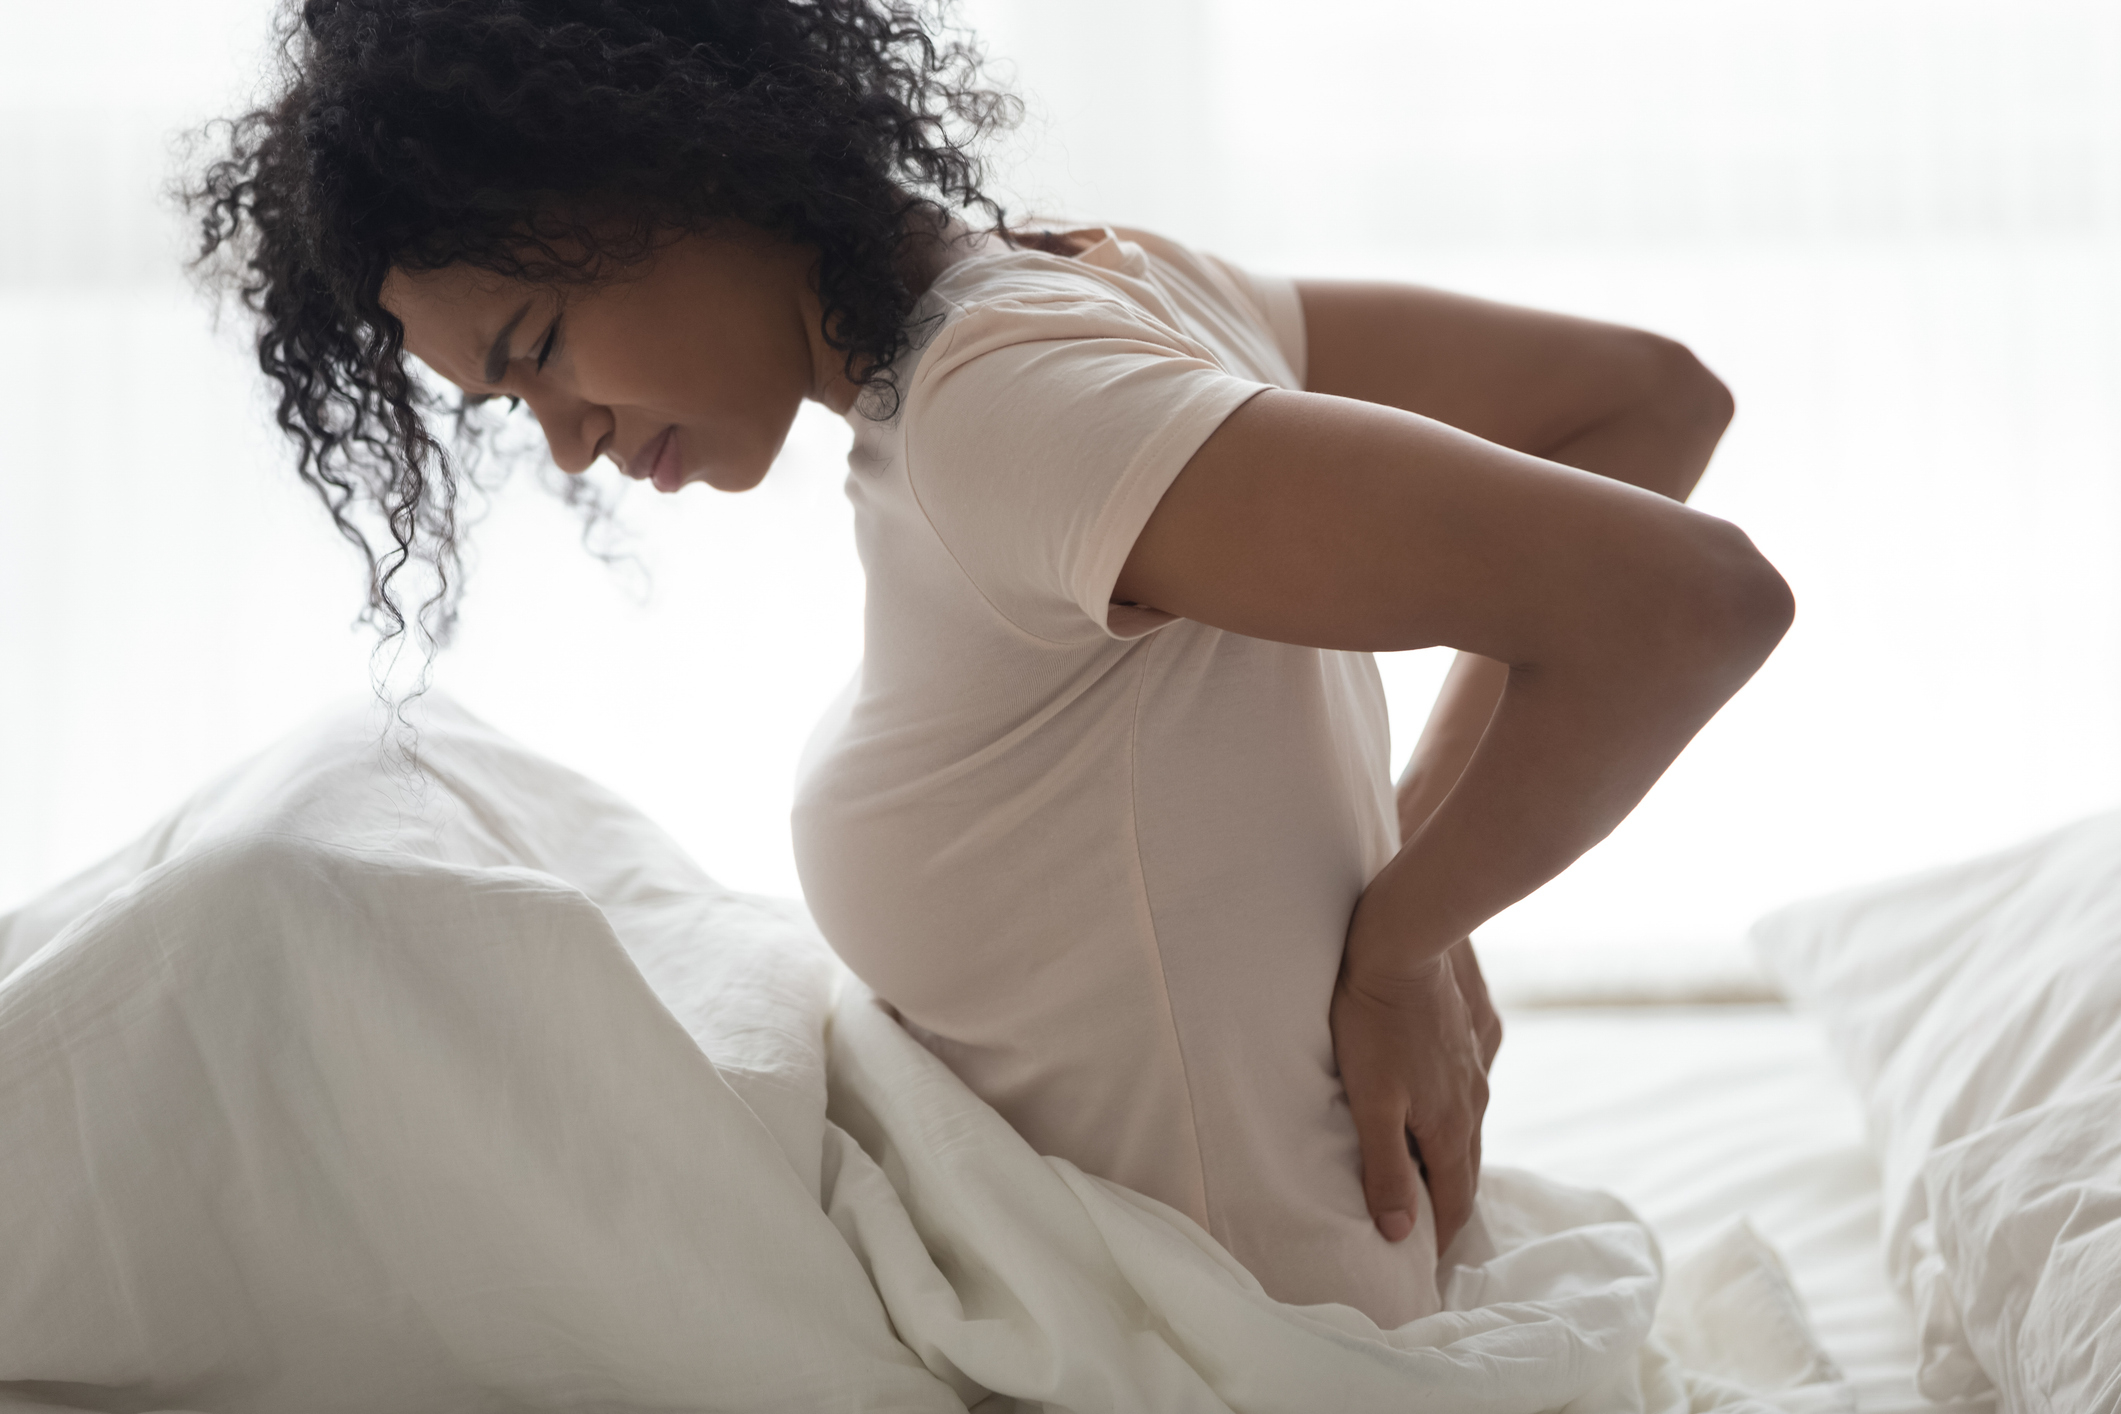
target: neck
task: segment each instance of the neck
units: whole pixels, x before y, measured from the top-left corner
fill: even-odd
[[[898,256],[898,268],[911,297],[918,300],[947,269],[985,248],[990,238],[953,217],[931,212],[921,212],[909,217],[908,239]],[[843,417],[851,409],[860,392],[860,386],[847,376],[844,352],[833,348],[824,337],[822,305],[807,278],[802,287],[803,314],[811,337],[814,367],[813,398]]]

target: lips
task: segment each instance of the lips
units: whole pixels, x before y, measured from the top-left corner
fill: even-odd
[[[628,476],[636,479],[652,481],[658,490],[666,493],[675,492],[682,484],[683,469],[678,452],[676,437],[677,430],[674,423],[646,443],[632,456],[625,469]]]

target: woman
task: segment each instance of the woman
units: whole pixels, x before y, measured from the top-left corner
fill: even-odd
[[[756,486],[806,397],[846,415],[857,431],[849,487],[868,584],[865,662],[807,755],[794,824],[805,893],[829,941],[916,1034],[1041,1150],[1174,1205],[1209,1229],[1283,1301],[1350,1303],[1389,1327],[1437,1309],[1436,1258],[1472,1213],[1487,1065],[1500,1038],[1468,937],[1605,835],[1774,646],[1792,615],[1787,587],[1737,529],[1682,506],[1731,414],[1725,389],[1678,345],[1642,333],[1405,287],[1267,280],[1144,232],[1005,225],[967,146],[1007,114],[966,51],[885,0],[309,0],[290,24],[281,96],[242,120],[196,193],[206,245],[259,315],[259,352],[308,480],[364,551],[363,507],[381,514],[370,606],[389,629],[405,627],[392,576],[411,558],[443,572],[429,621],[446,632],[454,586],[453,464],[434,437],[444,414],[474,438],[491,399],[527,404],[566,473],[605,457],[662,491]],[[1376,652],[1442,644],[1461,652],[1393,801]],[[462,393],[461,407],[414,373],[414,359]]]

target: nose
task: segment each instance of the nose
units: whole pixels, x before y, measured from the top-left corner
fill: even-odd
[[[564,472],[575,475],[585,472],[594,461],[599,446],[615,428],[615,417],[611,410],[578,397],[548,391],[529,395],[525,399],[539,422],[554,463]]]

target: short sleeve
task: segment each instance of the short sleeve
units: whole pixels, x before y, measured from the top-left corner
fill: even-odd
[[[1205,349],[1116,299],[1003,300],[975,307],[945,326],[913,374],[905,393],[904,447],[911,488],[930,526],[979,593],[999,614],[1027,634],[1059,643],[1137,637],[1170,620],[1170,615],[1111,605],[1112,591],[1126,558],[1162,495],[1201,444],[1235,409],[1268,385],[1228,373]]]

